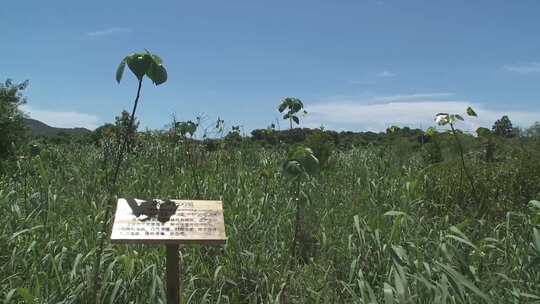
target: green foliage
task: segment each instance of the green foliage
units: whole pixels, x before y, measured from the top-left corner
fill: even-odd
[[[164,84],[167,80],[167,72],[165,68],[162,64],[162,60],[156,55],[146,51],[146,53],[136,53],[125,57],[120,63],[117,69],[116,74],[116,79],[119,84],[121,80],[124,72],[126,64],[139,81],[143,81],[142,80],[145,75],[156,85]]]
[[[114,124],[106,123],[99,127],[95,129],[92,133],[92,137],[95,143],[99,145],[105,142],[112,141],[118,143],[127,136],[129,145],[133,145],[135,141],[136,136],[139,123],[136,118],[132,126],[130,126],[130,115],[127,111],[123,110],[120,115],[116,116]]]
[[[308,147],[312,150],[315,156],[318,160],[321,168],[326,168],[329,164],[329,160],[335,148],[334,138],[330,135],[322,131],[318,131],[308,135],[304,143]]]
[[[503,137],[509,138],[514,136],[515,135],[513,126],[508,116],[504,115],[503,117],[495,122],[492,128],[493,133],[496,135]]]
[[[189,135],[189,137],[193,137],[193,136],[196,132],[198,127],[198,123],[196,123],[190,120],[191,121],[181,122],[176,122],[174,125],[174,132],[182,138],[188,137],[186,136]]]
[[[308,112],[302,109],[305,107],[300,99],[292,97],[288,97],[283,99],[281,103],[278,108],[278,111],[281,113],[286,112],[283,117],[284,120],[290,120],[290,128],[292,129],[293,122],[298,125],[300,122],[299,118],[297,115],[301,110],[305,116]]]
[[[111,196],[117,194],[115,193],[120,173],[120,169],[126,152],[131,151],[131,146],[132,140],[131,135],[135,136],[135,133],[130,134],[135,124],[135,117],[140,97],[142,86],[142,82],[144,75],[148,76],[157,86],[167,81],[167,73],[162,64],[162,59],[146,50],[146,54],[135,54],[125,57],[121,62],[116,73],[116,81],[120,83],[126,64],[137,78],[138,82],[137,91],[132,110],[131,115],[126,116],[127,126],[126,131],[122,139],[117,144],[118,148],[116,152],[110,153],[104,153],[103,164],[107,163],[109,157],[105,155],[112,154],[115,156],[114,168],[110,172],[108,188]],[[105,210],[104,217],[101,221],[101,226],[98,232],[99,243],[97,247],[94,259],[93,272],[92,278],[93,300],[96,304],[100,303],[101,286],[100,281],[100,276],[101,262],[105,245],[105,240],[106,232],[108,228],[107,224],[111,214],[112,206],[106,206]],[[123,123],[123,116],[119,119]]]
[[[128,142],[128,151],[132,147],[135,142],[137,130],[139,125],[139,123],[135,117],[133,118],[133,122],[131,122],[131,118],[129,112],[123,110],[120,115],[115,117],[115,131],[117,140],[120,142],[122,138],[127,138]]]
[[[297,179],[312,176],[319,172],[320,166],[319,161],[311,149],[307,147],[303,146],[294,146],[288,151],[287,158],[283,166],[283,172],[285,176],[291,179]]]
[[[424,161],[428,164],[434,164],[442,162],[444,160],[442,151],[440,143],[437,141],[432,141],[427,143],[426,143],[423,148],[423,156],[422,154]]]
[[[172,197],[193,198],[198,195],[191,173],[197,174],[201,199],[223,198],[228,241],[224,249],[196,246],[182,247],[184,297],[194,303],[307,303],[446,303],[486,303],[518,303],[533,303],[540,297],[537,237],[540,226],[540,204],[527,202],[540,199],[540,152],[533,141],[525,139],[522,146],[509,139],[501,139],[507,156],[492,164],[481,161],[479,141],[461,134],[469,166],[474,174],[479,197],[490,205],[483,215],[477,215],[478,206],[470,203],[470,191],[459,192],[459,160],[449,157],[431,167],[420,161],[421,150],[402,150],[398,140],[395,147],[402,155],[389,154],[387,144],[354,147],[334,153],[335,164],[320,175],[302,179],[304,195],[296,195],[295,183],[285,185],[280,175],[284,156],[280,149],[243,146],[207,153],[184,144],[172,145],[164,133],[138,133],[138,154],[128,154],[122,166],[118,187],[122,195],[133,197]],[[102,147],[81,143],[42,145],[39,156],[11,161],[11,169],[0,173],[0,211],[4,220],[0,221],[0,302],[24,303],[23,295],[37,303],[85,303],[91,295],[92,263],[99,245],[95,228],[110,202],[106,173],[102,165]],[[164,252],[161,246],[123,246],[106,244],[102,261],[102,303],[158,303],[164,301]],[[299,249],[310,247],[308,262],[291,267],[289,250],[295,229],[295,210],[302,205],[303,232],[298,234]],[[442,133],[436,135],[445,154],[453,142],[452,134]],[[194,167],[183,151],[196,155]]]
[[[0,83],[0,160],[13,157],[15,154],[28,139],[28,132],[25,127],[23,121],[24,115],[19,108],[19,106],[23,105],[26,101],[21,92],[28,86],[28,81],[18,84],[13,83],[9,78],[4,83]]]
[[[467,115],[471,116],[472,117],[477,117],[477,115],[475,111],[470,107],[469,106],[466,110]]]
[[[232,126],[231,129],[231,131],[226,135],[224,139],[228,146],[233,146],[239,144],[241,141],[242,143],[242,137],[240,133],[240,126]]]
[[[393,134],[400,133],[398,132],[402,129],[400,127],[396,126],[392,126],[386,129],[386,134]]]

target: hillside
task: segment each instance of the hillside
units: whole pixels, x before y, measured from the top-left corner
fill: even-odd
[[[25,125],[30,129],[33,136],[37,136],[54,137],[59,135],[63,133],[71,135],[82,135],[87,134],[92,132],[85,128],[58,128],[50,126],[40,121],[33,119],[29,118],[25,118],[24,121]]]

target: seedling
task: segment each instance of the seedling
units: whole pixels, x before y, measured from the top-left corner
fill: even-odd
[[[464,172],[470,184],[473,197],[478,204],[480,201],[476,193],[476,189],[473,178],[466,165],[463,146],[458,136],[458,132],[462,132],[458,129],[456,129],[455,124],[459,121],[464,121],[464,119],[461,115],[457,114],[441,113],[437,113],[435,120],[440,126],[450,126],[452,134],[459,152],[461,163],[461,172]],[[476,113],[470,106],[466,110],[467,115],[473,117],[477,117]]]
[[[287,159],[283,165],[283,173],[290,185],[294,187],[293,193],[294,201],[296,202],[295,227],[293,241],[291,247],[291,255],[293,259],[297,259],[297,246],[299,238],[302,234],[303,230],[303,209],[308,199],[306,192],[304,190],[305,182],[307,181],[319,171],[319,161],[316,157],[311,149],[303,146],[298,146],[291,149],[288,153]]]
[[[144,76],[147,76],[156,86],[167,82],[167,72],[162,63],[162,59],[158,56],[147,51],[144,53],[136,53],[125,57],[120,63],[116,72],[116,81],[120,84],[126,65],[136,77],[138,81],[137,91],[127,130],[131,130],[134,124],[135,116],[140,96]],[[106,237],[105,238],[112,207],[106,205],[105,215],[101,223],[102,225],[98,237],[99,241],[94,267],[94,280],[95,302],[100,303],[100,292],[99,277],[101,260]],[[117,157],[114,170],[110,180],[109,189],[112,194],[115,190],[121,165],[129,140],[129,132],[125,132],[124,137],[117,151]]]
[[[294,128],[293,127],[293,120],[299,126],[300,121],[297,115],[301,110],[304,115],[306,115],[308,111],[303,110],[304,106],[301,100],[297,98],[291,97],[286,97],[281,103],[278,108],[279,112],[282,113],[287,110],[283,117],[284,120],[289,120],[290,124],[290,129]]]

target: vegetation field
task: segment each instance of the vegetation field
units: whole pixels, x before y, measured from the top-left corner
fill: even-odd
[[[248,138],[229,138],[210,145],[187,138],[178,139],[165,132],[139,132],[126,153],[115,190],[119,197],[223,199],[228,240],[224,247],[182,247],[183,302],[191,303],[540,303],[540,205],[537,201],[540,189],[540,143],[532,137],[495,138],[490,145],[490,158],[486,160],[486,142],[482,138],[458,134],[465,154],[463,163],[450,132],[439,133],[436,148],[433,141],[424,143],[390,131],[379,142],[347,146],[329,146],[320,138],[305,141],[320,159],[326,159],[319,172],[291,182],[283,165],[293,144],[264,145]],[[101,221],[112,222],[112,217],[104,218],[107,209],[114,208],[115,198],[109,189],[109,177],[113,168],[115,136],[92,141],[65,138],[63,142],[40,141],[17,157],[3,161],[0,183],[0,300],[4,303],[88,303],[97,295],[102,303],[164,303],[165,246],[113,245],[105,241],[99,276],[99,291],[93,286],[94,264],[98,252]]]

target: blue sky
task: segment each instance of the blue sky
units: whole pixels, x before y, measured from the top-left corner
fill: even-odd
[[[433,115],[440,111],[464,112],[467,105],[475,107],[480,117],[463,127],[489,126],[503,114],[508,114],[515,124],[526,126],[540,119],[540,41],[538,37],[540,1],[528,1],[369,1],[230,1],[10,1],[2,4],[0,11],[2,42],[0,46],[0,76],[18,81],[30,79],[25,109],[32,116],[55,126],[69,127],[80,126],[91,128],[112,120],[121,110],[130,108],[136,90],[134,78],[129,74],[119,86],[113,78],[118,62],[126,55],[147,48],[163,57],[169,73],[169,82],[156,88],[149,81],[144,84],[139,116],[143,127],[161,128],[168,123],[173,113],[182,121],[202,114],[208,124],[220,117],[230,126],[241,125],[246,133],[255,128],[264,128],[280,117],[275,108],[283,97],[294,96],[303,100],[310,114],[304,118],[304,126],[345,130],[382,130],[392,124],[427,127],[433,123]]]

